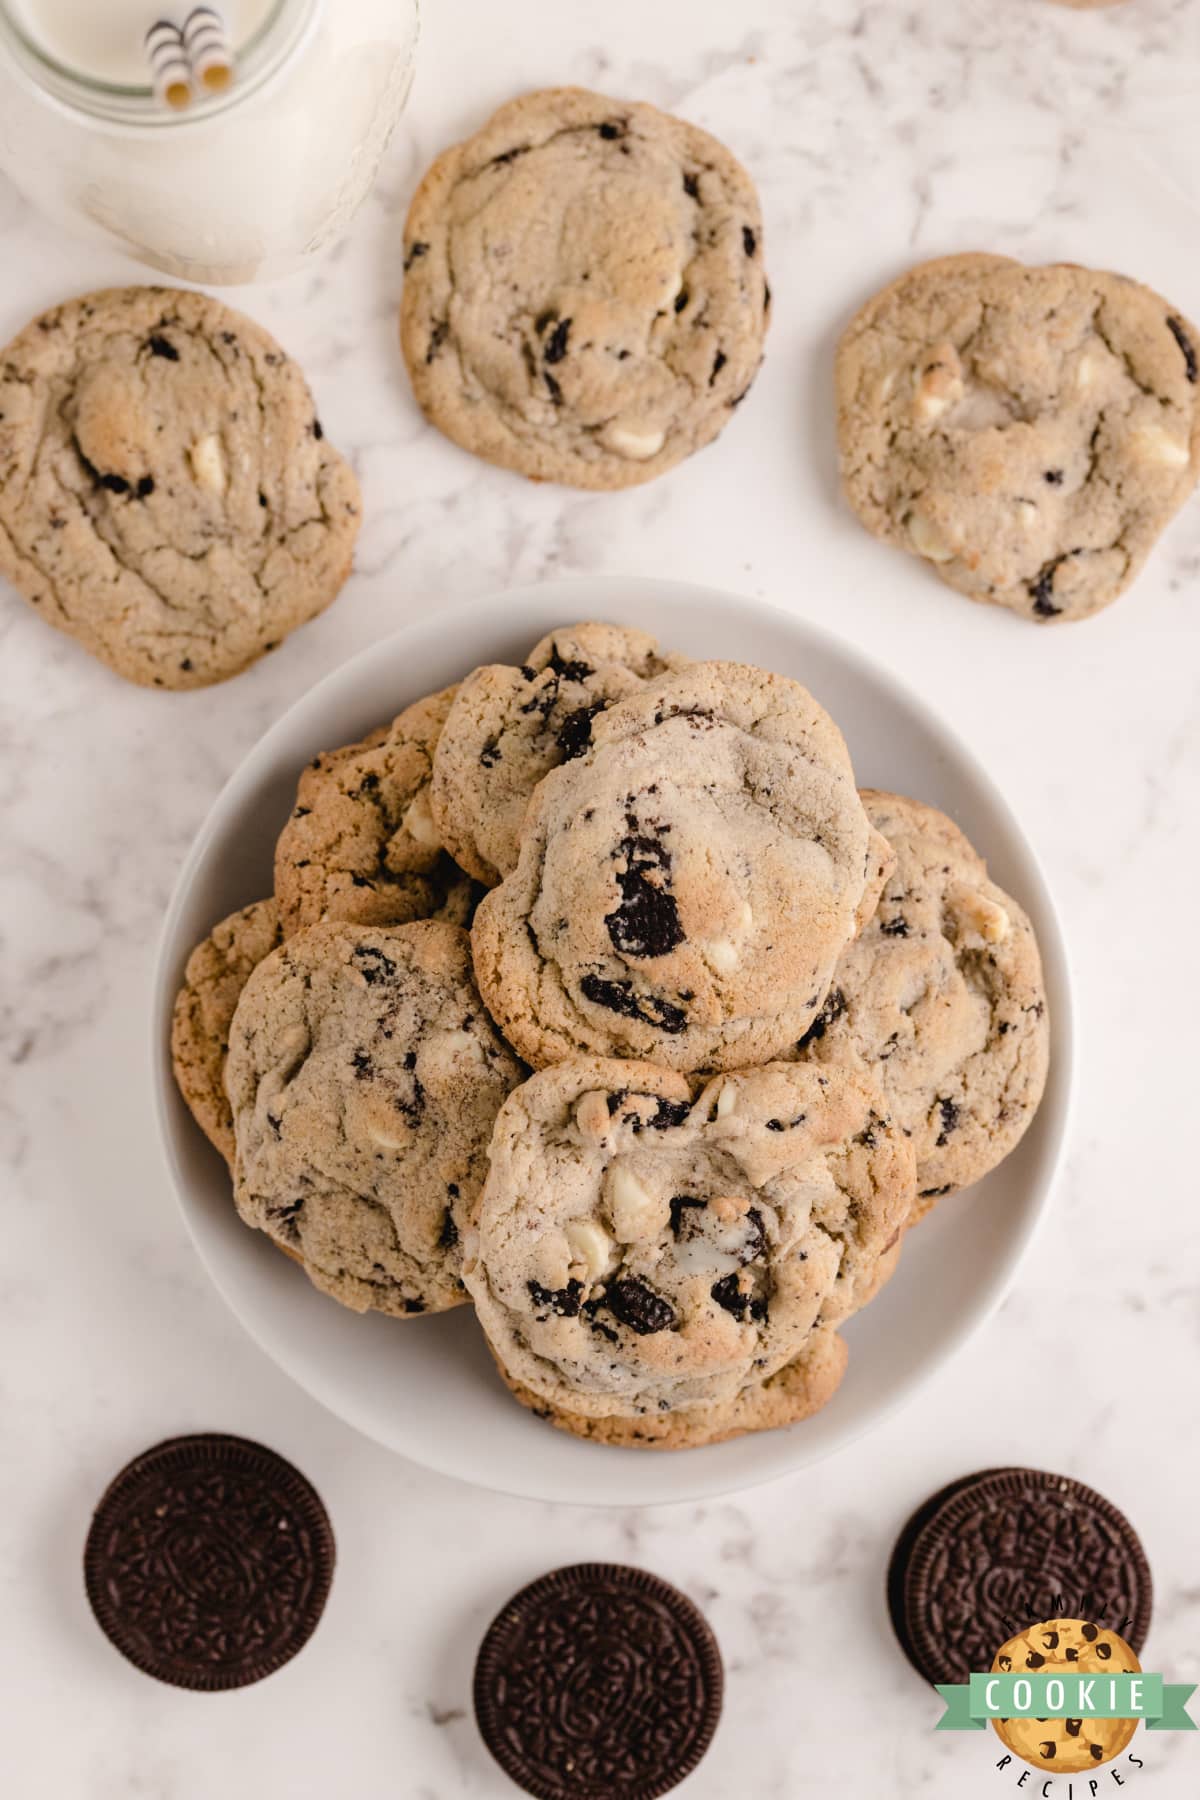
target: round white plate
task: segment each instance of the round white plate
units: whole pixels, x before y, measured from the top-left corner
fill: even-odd
[[[273,726],[226,785],[189,854],[166,918],[155,992],[157,1100],[167,1158],[190,1231],[211,1277],[248,1332],[303,1387],[348,1423],[414,1461],[468,1482],[541,1500],[625,1505],[696,1499],[760,1483],[828,1455],[870,1427],[957,1350],[1002,1299],[1049,1196],[1067,1122],[1071,1061],[1071,1014],[1067,963],[1056,915],[1035,855],[987,773],[919,700],[856,650],[763,603],[669,581],[581,578],[519,589],[431,617],[366,650],[322,681]],[[495,1372],[470,1308],[411,1322],[356,1316],[315,1291],[299,1269],[235,1216],[226,1168],[189,1117],[172,1080],[169,1052],[170,1010],[188,952],[222,916],[271,891],[273,843],[289,812],[299,771],[316,752],[354,740],[413,700],[452,682],[477,662],[517,662],[548,629],[588,617],[637,624],[694,657],[748,661],[801,680],[829,710],[847,737],[859,783],[911,794],[947,810],[987,858],[995,879],[1019,899],[1033,918],[1044,960],[1053,1030],[1053,1067],[1042,1108],[1018,1150],[971,1194],[950,1198],[909,1238],[897,1275],[876,1302],[848,1324],[849,1369],[832,1404],[805,1424],[701,1449],[668,1453],[616,1449],[579,1441],[539,1421],[510,1398]]]

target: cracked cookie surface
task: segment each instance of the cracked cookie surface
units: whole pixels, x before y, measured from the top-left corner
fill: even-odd
[[[464,1275],[494,1354],[517,1395],[569,1429],[619,1442],[697,1443],[803,1416],[835,1388],[845,1354],[831,1342],[832,1329],[870,1297],[881,1258],[893,1249],[913,1203],[915,1163],[910,1143],[883,1114],[877,1090],[855,1073],[783,1063],[716,1077],[704,1085],[651,1064],[580,1057],[538,1073],[512,1094],[499,1114],[490,1154],[490,1172],[464,1254]]]
[[[918,1211],[926,1210],[936,1197],[981,1178],[1016,1146],[1034,1116],[1044,1091],[1049,1059],[1049,1020],[1039,951],[1030,921],[1014,899],[988,879],[986,864],[952,820],[932,806],[880,791],[862,790],[867,817],[893,849],[895,861],[874,915],[839,960],[828,995],[798,1052],[815,1064],[852,1067],[875,1082],[898,1124],[909,1133],[917,1156]]]
[[[517,869],[481,901],[472,931],[477,978],[492,1015],[522,1056],[537,1067],[579,1052],[642,1057],[682,1070],[744,1066],[788,1050],[818,1013],[838,956],[873,908],[891,853],[870,826],[858,796],[846,747],[833,721],[798,682],[733,663],[695,663],[662,679],[595,716],[590,750],[546,775],[532,796],[523,828]]]
[[[401,340],[416,398],[431,423],[473,453],[531,477],[601,490],[652,480],[715,438],[745,395],[759,366],[769,310],[760,204],[752,181],[728,150],[704,131],[647,105],[617,101],[576,87],[532,92],[502,107],[475,136],[439,156],[417,190],[406,224]]]
[[[1033,620],[1080,619],[1109,604],[1133,581],[1159,534],[1194,487],[1200,467],[1200,332],[1154,292],[1122,276],[1066,265],[1028,267],[1003,257],[972,253],[917,266],[874,297],[851,322],[838,348],[836,374],[842,481],[851,504],[871,533],[928,561],[942,580],[971,598],[1003,605]]]
[[[277,903],[273,899],[257,902],[223,919],[189,955],[173,1012],[171,1040],[172,1062],[177,1086],[197,1123],[232,1169],[236,1149],[232,1113],[224,1087],[224,1072],[232,1020],[243,989],[252,972],[282,941]]]
[[[200,687],[235,675],[331,602],[349,573],[360,512],[358,485],[349,465],[326,442],[300,370],[259,326],[203,294],[155,286],[96,292],[42,314],[0,353],[0,572],[53,624],[131,682],[174,689]]]
[[[337,922],[320,924],[289,939],[253,972],[234,1016],[225,1079],[236,1131],[235,1198],[241,1217],[295,1255],[315,1285],[352,1309],[404,1316],[447,1308],[466,1299],[460,1278],[461,1238],[486,1175],[488,1142],[500,1103],[525,1073],[487,1019],[473,981],[467,934],[451,924],[426,921],[395,927],[365,927]]]
[[[656,677],[688,662],[684,656],[662,651],[653,636],[633,628],[590,622],[557,629],[540,639],[521,667],[498,664],[478,668],[462,681],[436,748],[431,796],[435,824],[452,856],[482,882],[493,886],[516,866],[519,834],[533,789],[550,769],[587,752],[596,715]]]
[[[456,690],[452,687],[419,700],[361,742],[319,755],[301,775],[294,808],[278,841],[275,856],[275,889],[285,936],[327,919],[367,925],[400,924],[428,917],[468,926],[479,890],[446,853],[429,805],[434,752]]]

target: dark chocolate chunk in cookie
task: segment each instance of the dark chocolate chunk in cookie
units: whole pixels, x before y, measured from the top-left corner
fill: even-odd
[[[722,1709],[723,1671],[716,1639],[699,1610],[677,1589],[648,1572],[619,1565],[583,1564],[554,1571],[519,1592],[495,1618],[481,1645],[474,1673],[474,1708],[483,1740],[505,1773],[536,1800],[658,1800],[694,1771],[709,1747]]]
[[[1174,316],[1168,316],[1167,325],[1183,353],[1188,381],[1195,385],[1200,378],[1200,370],[1195,349],[1180,319]]]
[[[589,973],[583,977],[580,985],[583,996],[594,1003],[627,1017],[639,1019],[669,1034],[678,1034],[685,1029],[688,1020],[683,1010],[654,995],[637,995],[631,982],[614,982]]]
[[[88,1598],[102,1630],[130,1663],[157,1679],[186,1688],[214,1691],[249,1685],[276,1671],[302,1648],[319,1622],[331,1584],[335,1555],[332,1527],[317,1492],[295,1467],[261,1444],[221,1433],[169,1439],[136,1458],[117,1476],[97,1506],[85,1548],[84,1571]]]

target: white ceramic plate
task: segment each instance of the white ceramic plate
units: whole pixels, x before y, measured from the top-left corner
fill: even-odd
[[[263,1349],[304,1388],[347,1422],[411,1460],[468,1482],[537,1499],[625,1505],[696,1499],[760,1483],[824,1457],[868,1429],[957,1350],[1002,1299],[1049,1196],[1067,1122],[1071,1063],[1071,1012],[1067,965],[1059,926],[1037,859],[989,776],[919,700],[852,648],[763,603],[668,581],[584,578],[520,589],[434,616],[365,651],[323,680],[268,732],[225,787],[188,856],[165,922],[156,986],[154,1030],[159,1116],[173,1180],[199,1254],[234,1313]],[[1043,1106],[1018,1151],[972,1193],[948,1200],[909,1238],[898,1273],[878,1300],[848,1325],[849,1369],[834,1402],[808,1423],[703,1449],[658,1453],[597,1446],[557,1432],[516,1404],[502,1387],[469,1308],[413,1322],[356,1316],[319,1294],[291,1262],[236,1219],[225,1166],[192,1122],[174,1086],[169,1059],[169,1014],[188,952],[219,918],[271,891],[273,843],[289,812],[299,771],[317,751],[354,740],[419,696],[450,683],[476,662],[518,662],[545,630],[587,617],[635,623],[695,657],[725,657],[754,663],[802,680],[833,715],[848,740],[858,780],[931,801],[955,817],[987,859],[995,879],[1027,907],[1040,939],[1053,1023],[1053,1066]]]

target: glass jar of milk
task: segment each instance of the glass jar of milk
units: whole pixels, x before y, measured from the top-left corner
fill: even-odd
[[[188,0],[0,0],[0,168],[42,210],[70,228],[116,241],[137,258],[177,278],[221,284],[271,279],[298,266],[339,236],[368,190],[411,85],[418,25],[418,0],[223,0],[221,8],[234,56],[235,80],[176,112],[154,96],[143,36],[163,16],[182,25],[192,1]]]

